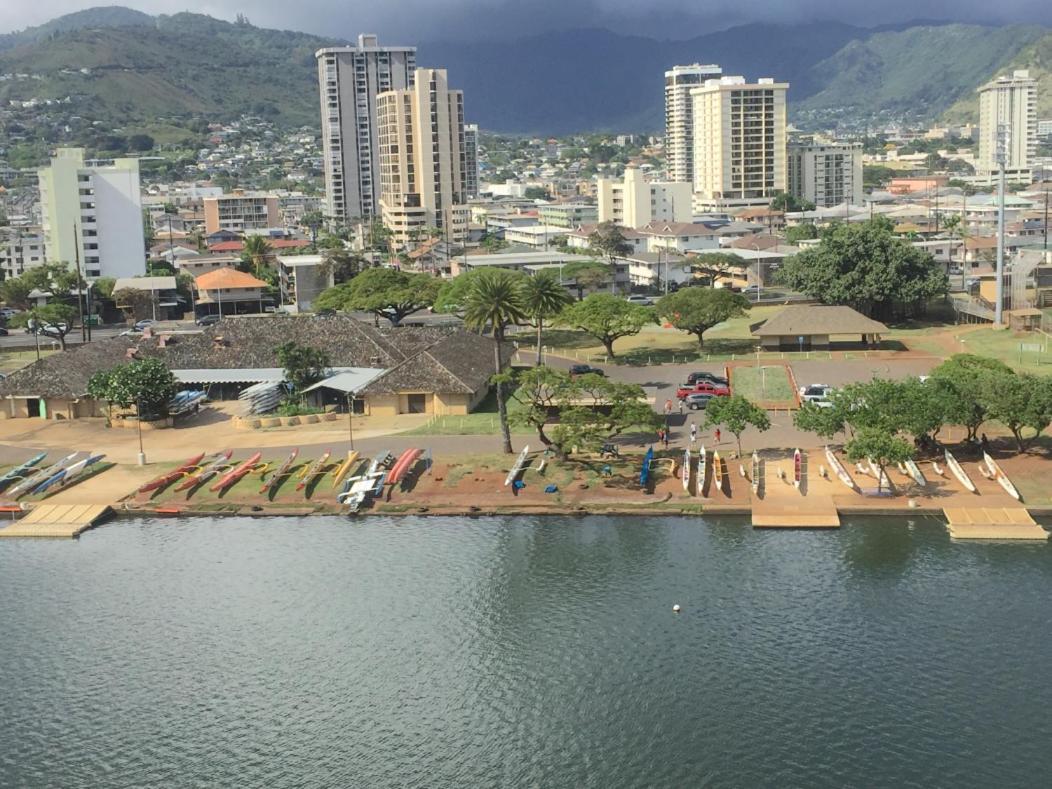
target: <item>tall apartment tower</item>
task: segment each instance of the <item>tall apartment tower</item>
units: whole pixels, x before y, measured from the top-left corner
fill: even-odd
[[[815,141],[814,137],[802,137],[789,142],[787,149],[788,194],[813,203],[818,207],[833,207],[847,202],[853,205],[861,205],[863,197],[863,172],[862,167],[863,147],[861,143]]]
[[[412,87],[383,93],[377,97],[377,120],[380,150],[380,207],[384,224],[393,234],[392,240],[401,247],[418,240],[421,233],[427,226],[436,228],[450,241],[462,241],[466,236],[469,212],[465,205],[467,185],[463,97],[460,90],[449,90],[446,71],[441,69],[417,69]]]
[[[768,204],[777,193],[786,191],[786,95],[789,85],[765,77],[748,84],[742,76],[726,76],[706,81],[704,85],[692,89],[693,114],[695,207],[704,210],[719,210]]]
[[[85,279],[131,277],[144,274],[146,257],[143,240],[144,236],[138,159],[85,160],[83,148],[59,148],[49,166],[38,170],[38,177],[47,262],[66,264],[73,268],[79,256],[81,271]]]
[[[1003,124],[1005,128],[1004,152],[1006,177],[1010,180],[1014,178],[1029,178],[1037,145],[1037,83],[1027,70],[1017,70],[1010,76],[1002,76],[978,88],[980,108],[978,174],[992,175],[999,173],[998,152],[998,126]]]
[[[320,91],[326,198],[325,213],[334,222],[347,223],[361,219],[370,219],[379,215],[379,158],[376,119],[376,97],[383,92],[411,87],[415,68],[416,47],[380,47],[376,35],[359,35],[357,46],[323,48],[316,53]]]
[[[465,175],[465,192],[468,199],[477,198],[479,194],[478,140],[478,126],[474,124],[467,124],[464,129]]]
[[[669,181],[680,182],[693,180],[693,107],[690,91],[707,80],[720,77],[722,70],[718,65],[693,64],[684,66],[676,66],[665,72],[665,142],[666,174]]]

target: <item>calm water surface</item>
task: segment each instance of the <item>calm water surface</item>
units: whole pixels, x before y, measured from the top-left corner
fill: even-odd
[[[754,532],[741,521],[593,519],[206,520],[125,522],[89,532],[77,542],[0,542],[0,787],[342,786],[347,787],[965,787],[1046,786],[1052,771],[1052,693],[1047,676],[1052,647],[1052,546],[952,544],[938,523],[868,519],[834,532]]]

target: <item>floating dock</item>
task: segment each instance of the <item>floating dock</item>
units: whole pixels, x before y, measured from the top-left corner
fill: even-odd
[[[39,504],[34,507],[21,518],[5,526],[0,526],[0,538],[73,538],[100,522],[110,513],[110,506],[103,504]]]
[[[751,500],[753,528],[790,528],[820,529],[839,528],[841,523],[836,504],[826,488],[832,485],[804,484],[799,488],[792,484],[793,475],[792,458],[785,462],[768,462],[761,497],[755,495]]]
[[[1049,540],[1049,532],[1036,523],[1025,508],[1019,507],[955,507],[943,509],[951,538],[956,539],[985,540]]]

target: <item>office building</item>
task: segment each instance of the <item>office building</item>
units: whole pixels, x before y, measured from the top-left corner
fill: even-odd
[[[464,151],[463,94],[459,90],[449,90],[446,71],[439,69],[417,69],[413,87],[385,92],[377,96],[377,121],[380,150],[380,204],[383,223],[393,233],[392,240],[397,246],[404,247],[422,240],[428,228],[435,228],[447,241],[460,242],[466,237],[470,212],[466,205],[466,157]]]
[[[464,128],[465,180],[465,193],[467,199],[473,199],[479,196],[478,131],[477,124],[467,124]]]
[[[720,66],[693,64],[684,66],[676,66],[665,73],[665,146],[666,174],[670,181],[693,182],[693,106],[690,90],[703,84],[709,79],[718,78],[722,72]]]
[[[38,226],[25,225],[0,228],[0,268],[4,279],[18,277],[28,269],[41,265],[45,262],[45,241],[42,229]]]
[[[320,91],[326,204],[325,212],[331,221],[345,224],[362,219],[370,219],[379,215],[379,157],[376,120],[376,97],[383,92],[411,87],[415,68],[415,47],[380,47],[376,35],[360,35],[356,46],[323,48],[316,53]]]
[[[204,198],[203,203],[206,235],[224,231],[239,233],[254,230],[263,230],[280,227],[282,222],[277,195],[237,192],[232,194]]]
[[[998,153],[1003,144],[1005,175],[1010,180],[1029,179],[1037,145],[1037,83],[1026,70],[1017,70],[1010,76],[1002,76],[979,88],[980,128],[978,161],[976,170],[978,175],[996,176],[1000,170]],[[1000,140],[999,129],[1003,125],[1004,139]]]
[[[138,159],[85,160],[83,148],[59,148],[49,166],[39,169],[38,176],[47,261],[75,266],[78,256],[82,275],[88,279],[103,277],[127,277],[145,274],[144,236]]]
[[[595,224],[598,220],[598,211],[597,206],[586,203],[552,203],[539,206],[538,211],[539,224],[554,227],[572,229],[579,227],[585,224]]]
[[[786,94],[789,83],[778,83],[768,77],[748,84],[742,76],[727,76],[706,81],[702,86],[693,88],[694,184],[696,207],[701,210],[726,210],[741,207],[768,204],[777,193],[786,191]]]
[[[691,187],[690,182],[647,181],[639,168],[627,167],[622,180],[608,179],[599,179],[597,183],[598,211],[598,222],[612,222],[626,228],[639,228],[655,220],[690,223],[692,218]]]
[[[863,147],[861,143],[836,142],[819,142],[811,138],[800,138],[789,143],[787,150],[787,165],[788,193],[795,197],[813,203],[817,207],[832,207],[847,202],[853,205],[861,205],[863,197],[863,182],[862,165]]]

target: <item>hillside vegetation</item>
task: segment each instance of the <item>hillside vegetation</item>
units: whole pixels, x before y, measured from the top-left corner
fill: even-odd
[[[976,87],[994,77],[1018,69],[1029,69],[1031,76],[1038,80],[1037,101],[1037,117],[1043,119],[1052,117],[1052,32],[1043,31],[1042,35],[1008,59],[996,72],[992,72],[985,78],[978,81]],[[950,107],[945,114],[947,120],[958,122],[978,122],[978,101],[974,94],[969,96],[965,96]]]

